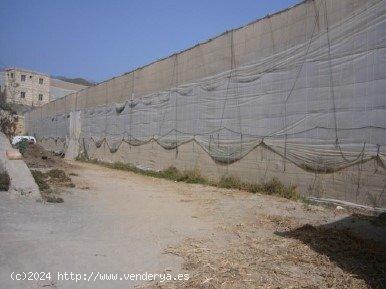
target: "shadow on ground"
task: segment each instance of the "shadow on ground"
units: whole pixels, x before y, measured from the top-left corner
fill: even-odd
[[[317,252],[324,255],[328,256],[330,260],[336,263],[341,269],[362,279],[372,288],[385,288],[386,280],[386,228],[385,215],[377,217],[361,216],[355,214],[335,222],[316,227],[308,224],[292,230],[284,232],[276,232],[275,234],[285,237],[299,240]]]

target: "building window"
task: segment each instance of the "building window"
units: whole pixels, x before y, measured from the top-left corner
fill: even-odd
[[[39,84],[43,84],[43,78],[39,78]]]
[[[14,78],[14,73],[12,73],[10,74],[11,78]]]
[[[21,81],[24,82],[25,82],[26,79],[26,75],[21,75]]]
[[[41,101],[43,100],[43,94],[39,94],[38,96],[38,100]]]
[[[32,75],[30,75],[29,78],[32,79]]]
[[[20,93],[20,97],[24,99],[26,95],[26,92],[21,91],[23,92]]]

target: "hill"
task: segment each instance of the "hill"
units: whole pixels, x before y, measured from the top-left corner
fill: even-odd
[[[69,78],[62,76],[50,76],[53,78],[68,82],[81,85],[88,86],[94,86],[95,84],[96,83],[87,80],[83,78],[77,77],[79,78]]]

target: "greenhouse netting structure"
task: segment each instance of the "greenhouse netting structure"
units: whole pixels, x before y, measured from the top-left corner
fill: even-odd
[[[216,179],[230,175],[252,183],[266,182],[274,177],[285,183],[297,185],[303,196],[344,201],[381,208],[385,207],[386,170],[385,166],[386,122],[386,1],[372,0],[365,1],[345,0],[309,0],[288,9],[266,17],[153,63],[45,105],[26,114],[25,119],[28,133],[34,135],[47,149],[60,150],[73,157],[81,154],[104,161],[130,163],[144,169],[159,170],[174,166],[182,170],[195,170],[205,177]]]

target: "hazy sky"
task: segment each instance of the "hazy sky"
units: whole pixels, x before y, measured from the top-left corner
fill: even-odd
[[[183,49],[187,48],[230,29],[241,26],[253,20],[300,2],[299,0],[144,0],[119,1],[83,0],[48,0],[44,1],[34,0],[0,0],[0,67],[13,66],[35,70],[54,75],[62,75],[70,77],[82,77],[95,81],[101,81],[121,74]]]

